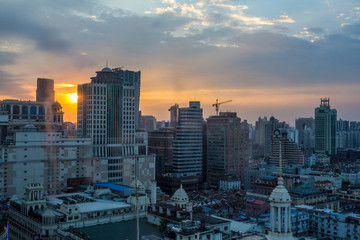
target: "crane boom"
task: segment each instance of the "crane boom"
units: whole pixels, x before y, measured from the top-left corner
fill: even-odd
[[[222,104],[227,103],[232,101],[233,100],[228,100],[223,102],[219,102],[217,98],[216,101],[217,102],[212,105],[214,107],[215,105],[216,115],[219,115],[219,105]]]

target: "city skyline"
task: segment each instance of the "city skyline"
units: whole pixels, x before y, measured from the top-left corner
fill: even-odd
[[[76,121],[76,105],[68,100],[76,90],[76,85],[88,82],[95,72],[103,68],[108,60],[110,67],[120,67],[136,71],[140,69],[142,76],[142,90],[140,108],[144,115],[153,115],[159,120],[169,120],[168,108],[175,103],[185,106],[188,101],[200,101],[205,117],[216,114],[212,104],[218,99],[222,101],[233,99],[230,103],[220,106],[221,111],[235,111],[241,119],[254,123],[259,116],[273,116],[294,126],[295,118],[314,116],[314,108],[318,106],[321,97],[329,97],[333,108],[338,109],[338,117],[352,121],[360,120],[359,101],[360,51],[359,28],[360,6],[357,1],[304,1],[300,3],[293,1],[280,1],[275,5],[266,1],[232,1],[228,0],[174,1],[91,1],[76,2],[70,1],[22,1],[4,1],[0,10],[0,33],[0,98],[35,99],[36,78],[50,78],[55,80],[56,99],[63,105],[66,121]]]

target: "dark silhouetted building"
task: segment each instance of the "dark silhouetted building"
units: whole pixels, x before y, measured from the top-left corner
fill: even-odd
[[[54,102],[55,98],[54,84],[54,80],[52,79],[42,78],[38,78],[37,81],[36,100],[38,102]]]

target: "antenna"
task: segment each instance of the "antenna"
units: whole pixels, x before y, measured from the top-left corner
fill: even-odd
[[[136,189],[135,187],[136,193],[136,219],[137,235],[137,240],[140,240],[140,236],[139,219],[139,197],[138,192],[137,175],[137,169],[138,157],[136,157],[135,160],[135,185]]]
[[[108,59],[106,57],[106,67],[108,67]]]

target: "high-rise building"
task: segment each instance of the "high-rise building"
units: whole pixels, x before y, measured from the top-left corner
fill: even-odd
[[[179,175],[202,175],[202,137],[203,123],[202,110],[200,107],[200,102],[196,101],[189,102],[189,107],[179,108],[177,125],[175,131],[176,134],[173,143],[173,172]]]
[[[337,152],[336,146],[337,146],[336,142],[337,122],[337,113],[336,109],[330,109],[330,98],[321,98],[321,102],[320,107],[315,108],[315,152],[317,153],[331,155],[335,155]]]
[[[170,127],[176,127],[176,126],[178,119],[178,115],[179,105],[175,103],[174,105],[169,108],[170,114]]]
[[[172,172],[172,158],[173,148],[174,132],[174,128],[162,128],[155,131],[150,131],[148,134],[149,152],[156,155],[156,177]]]
[[[279,120],[272,116],[273,117],[270,117],[269,121],[265,122],[265,132],[264,151],[264,155],[268,157],[271,154],[273,134],[275,130],[275,129],[282,128],[288,129],[289,127],[289,125],[288,124],[284,122],[280,122]]]
[[[37,81],[36,100],[38,102],[54,102],[55,98],[54,84],[54,80],[52,79],[42,78],[38,78]]]
[[[219,187],[219,180],[225,175],[230,175],[243,178],[243,170],[248,164],[250,156],[249,145],[249,129],[234,112],[220,112],[219,116],[210,116],[207,120],[207,181],[210,187]]]
[[[260,116],[256,122],[255,127],[255,143],[259,145],[260,146],[264,146],[265,142],[265,123],[267,122],[267,118],[266,116],[262,119]]]
[[[273,165],[278,165],[278,160],[281,155],[282,158],[282,162],[283,166],[294,164],[303,166],[304,164],[304,156],[301,150],[295,142],[290,140],[288,137],[288,131],[285,129],[279,128],[281,129],[276,129],[273,134],[275,134],[274,135],[272,139],[272,145],[270,159],[270,164]],[[281,147],[280,149],[280,145],[281,143]],[[281,148],[281,152],[280,154],[280,150]]]
[[[310,117],[311,118],[300,118],[296,119],[295,124],[296,129],[298,132],[298,144],[299,146],[303,151],[306,156],[310,156],[313,152],[315,143],[314,142],[314,138],[315,122],[314,118]]]
[[[89,137],[92,139],[94,155],[108,160],[108,180],[114,182],[121,182],[129,185],[135,176],[135,167],[138,166],[137,173],[140,180],[147,188],[151,188],[151,181],[155,179],[154,156],[147,154],[147,134],[143,132],[135,132],[138,126],[139,110],[140,84],[140,72],[136,72],[119,69],[121,68],[111,69],[106,67],[100,71],[97,71],[97,76],[91,78],[91,83],[78,85],[78,127],[77,131],[79,137]]]

